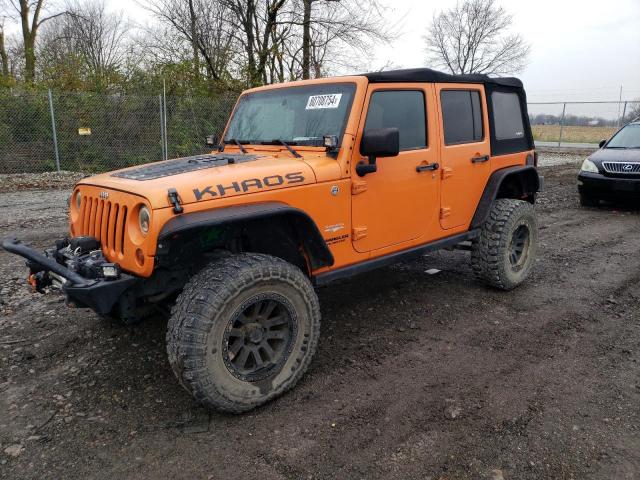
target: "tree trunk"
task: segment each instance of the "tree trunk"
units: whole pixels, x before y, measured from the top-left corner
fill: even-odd
[[[2,28],[0,28],[0,60],[2,63],[2,77],[5,78],[9,77],[10,74],[9,69],[9,62],[8,55],[6,49],[5,41],[4,32]]]
[[[261,49],[258,56],[259,60],[254,81],[254,86],[258,86],[262,83],[266,83],[266,69],[270,51],[270,37],[273,30],[277,27],[278,17],[280,11],[286,0],[278,0],[267,6],[267,16],[265,26],[265,31],[263,32]]]
[[[248,77],[250,86],[255,86],[257,74],[256,69],[255,54],[254,52],[255,36],[253,21],[256,9],[254,0],[247,0],[246,15],[244,21],[244,27],[246,38],[246,49],[248,65]]]
[[[196,82],[199,82],[200,76],[200,70],[199,53],[198,42],[197,21],[196,14],[193,3],[193,0],[189,0],[190,29],[191,43],[193,55],[193,66],[194,74]]]
[[[31,83],[35,80],[35,66],[36,62],[35,49],[35,36],[31,34],[23,35],[24,43],[25,69],[25,80]]]
[[[310,79],[311,50],[311,9],[313,0],[303,0],[304,11],[303,16],[303,33],[302,56],[302,79]]]
[[[30,23],[30,5],[28,0],[20,0],[20,14],[23,39],[25,64],[25,70],[24,75],[26,81],[32,83],[35,78],[35,66],[36,62],[35,47],[36,34],[39,26],[39,16],[44,0],[38,0],[35,4],[35,8],[33,18]]]

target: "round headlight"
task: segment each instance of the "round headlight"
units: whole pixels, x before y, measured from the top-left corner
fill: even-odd
[[[592,161],[587,158],[588,159],[585,159],[581,167],[581,171],[595,173],[599,173],[598,167]]]
[[[139,211],[139,227],[142,233],[145,235],[148,233],[150,226],[150,211],[146,206],[142,206]]]
[[[80,191],[78,191],[75,196],[75,206],[77,210],[80,210],[81,204],[82,196]]]

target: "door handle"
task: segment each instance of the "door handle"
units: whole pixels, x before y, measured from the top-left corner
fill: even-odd
[[[471,160],[472,163],[481,163],[486,162],[490,159],[489,155],[483,155],[485,156],[480,156],[472,157]]]
[[[422,164],[416,167],[416,171],[418,172],[431,171],[437,170],[439,168],[439,164],[437,163],[434,163],[430,164]]]

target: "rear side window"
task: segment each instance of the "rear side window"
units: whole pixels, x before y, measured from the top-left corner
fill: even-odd
[[[365,130],[384,128],[399,128],[400,151],[405,150],[425,149],[427,144],[426,133],[426,115],[424,94],[420,91],[404,90],[406,91],[376,91],[371,96],[365,124]]]
[[[477,142],[482,140],[484,136],[483,131],[482,112],[479,92],[475,90],[443,90],[441,93],[441,102],[444,130],[445,144],[448,145]]]
[[[496,140],[500,140],[519,139],[524,137],[523,117],[519,98],[516,93],[497,92],[493,92],[491,96],[494,121],[494,132]]]

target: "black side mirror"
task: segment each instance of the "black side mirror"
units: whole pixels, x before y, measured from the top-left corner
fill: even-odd
[[[364,132],[362,138],[360,148],[360,152],[364,155],[368,156],[368,165],[362,162],[356,165],[356,173],[361,176],[377,171],[376,160],[379,157],[393,157],[398,155],[400,150],[399,139],[399,128],[383,128],[381,129],[371,129]]]
[[[602,148],[607,142],[607,140],[601,140],[599,143],[599,148]]]

